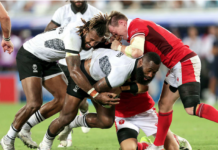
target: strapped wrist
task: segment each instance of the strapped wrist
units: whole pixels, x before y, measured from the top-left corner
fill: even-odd
[[[3,36],[4,41],[10,41],[10,36],[7,38],[6,38]]]
[[[87,93],[89,95],[93,98],[95,98],[100,94],[94,89],[96,88],[94,88],[90,89]]]

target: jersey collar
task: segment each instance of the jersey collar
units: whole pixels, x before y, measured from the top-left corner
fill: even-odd
[[[128,19],[127,24],[127,38],[129,38],[128,32],[129,26],[132,21],[132,19]]]
[[[77,10],[71,3],[71,9],[76,15],[79,11],[82,15],[83,14],[87,11],[88,7],[88,3],[86,1],[85,4],[83,8],[81,9],[83,10],[77,11]]]

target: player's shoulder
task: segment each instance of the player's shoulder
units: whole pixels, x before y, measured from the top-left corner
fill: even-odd
[[[88,5],[88,10],[93,13],[98,14],[98,13],[102,13],[100,10],[93,6],[89,4]]]

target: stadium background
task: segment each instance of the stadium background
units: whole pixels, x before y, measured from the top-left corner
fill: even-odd
[[[203,0],[180,0],[182,1],[174,0],[169,1],[163,0],[131,1],[117,1],[103,0],[99,1],[89,1],[89,3],[105,13],[110,13],[110,11],[115,10],[120,11],[127,15],[129,19],[140,18],[153,21],[158,24],[166,28],[190,46],[190,48],[200,56],[202,62],[201,85],[202,94],[201,97],[205,102],[214,104],[214,100],[216,99],[216,78],[213,74],[213,66],[217,65],[215,60],[218,54],[213,51],[214,43],[218,36],[218,16],[218,0],[209,1]],[[69,3],[64,1],[22,1],[16,0],[10,1],[1,1],[10,15],[12,24],[12,32],[11,39],[15,48],[14,52],[11,55],[4,53],[1,46],[0,48],[0,115],[6,110],[10,108],[14,109],[13,113],[8,118],[10,122],[15,114],[23,104],[20,102],[25,102],[26,99],[22,89],[21,82],[20,83],[16,67],[16,55],[20,47],[25,41],[38,34],[43,32],[46,26],[50,21],[55,11],[62,6]],[[160,70],[150,85],[150,93],[157,103],[160,94],[167,69],[162,65]],[[53,99],[52,95],[43,88],[43,99],[45,102]],[[7,124],[4,131],[3,136],[8,129],[8,124]],[[5,103],[14,103],[18,105],[5,105]],[[183,123],[178,123],[175,125],[182,127]],[[182,104],[178,102],[176,109]],[[191,119],[186,119],[187,122],[194,121]],[[183,110],[180,106],[179,110]],[[44,130],[42,133],[39,134],[44,134]]]

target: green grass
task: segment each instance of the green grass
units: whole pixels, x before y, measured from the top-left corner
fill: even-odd
[[[181,104],[175,104],[174,109],[173,117],[173,121],[171,126],[171,130],[175,133],[187,139],[191,144],[194,150],[218,150],[218,126],[216,123],[195,117],[192,117],[186,114]],[[73,147],[67,149],[70,150],[118,150],[119,146],[116,135],[115,127],[114,126],[110,129],[91,129],[89,133],[86,134],[82,133],[81,129],[79,128],[74,129],[73,138]],[[0,138],[2,138],[7,132],[13,120],[16,113],[23,105],[4,105],[0,104]],[[32,137],[38,144],[41,142],[50,122],[55,118],[59,116],[57,115],[49,119],[36,126],[32,130]],[[28,150],[19,139],[16,139],[15,146],[16,150]],[[58,140],[55,140],[53,146],[53,150],[62,150],[59,148],[57,148]],[[95,111],[93,106],[90,106],[90,113]],[[140,132],[138,138],[139,140],[143,135],[144,137],[144,133]],[[218,106],[215,107],[218,108]]]

